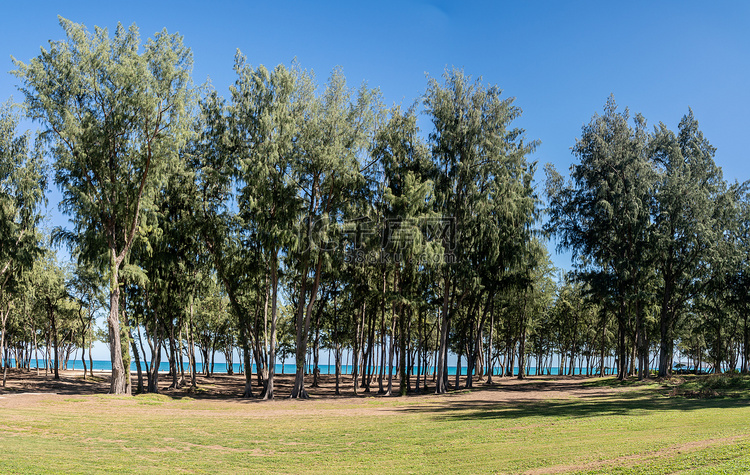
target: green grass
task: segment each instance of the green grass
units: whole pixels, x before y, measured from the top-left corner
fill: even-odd
[[[750,398],[750,378],[737,374],[720,374],[698,377],[688,377],[678,384],[676,393],[682,395],[698,397],[719,397]]]
[[[504,390],[499,388],[443,397],[342,399],[268,402],[232,400],[175,399],[157,394],[132,397],[91,396],[52,397],[16,406],[0,407],[0,473],[252,473],[522,473],[528,470],[586,473],[746,473],[750,467],[750,403],[745,397],[707,398],[665,397],[665,385],[651,383],[613,395],[525,401],[519,392],[517,402],[497,402],[486,394]],[[726,383],[692,380],[681,384],[726,384],[744,391],[746,381]]]
[[[703,398],[721,398],[725,397],[750,399],[750,377],[738,374],[713,374],[709,375],[682,375],[663,380],[651,379],[640,381],[634,378],[630,378],[620,381],[613,377],[592,379],[582,383],[582,387],[594,388],[598,387],[627,388],[635,391],[646,390],[657,390],[663,394],[672,397]]]

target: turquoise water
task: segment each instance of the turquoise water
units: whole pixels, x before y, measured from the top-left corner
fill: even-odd
[[[93,367],[94,371],[111,371],[111,362],[108,360],[93,360]],[[335,374],[335,365],[319,365],[321,374]],[[227,373],[227,364],[218,362],[214,364],[214,373]],[[83,367],[80,360],[69,360],[68,365],[68,369],[73,369],[82,370]],[[295,364],[285,364],[283,367],[283,374],[294,374],[296,370]],[[160,372],[169,372],[169,362],[161,362],[159,369]],[[352,372],[352,365],[342,365],[341,373],[348,374]],[[457,369],[455,366],[448,366],[448,375],[456,375]],[[276,363],[275,370],[277,374],[282,374],[282,364]],[[586,374],[586,368],[576,368],[575,374]],[[240,365],[236,363],[232,365],[235,374],[240,372]],[[199,362],[196,365],[196,369],[199,373],[203,371],[203,364]],[[467,370],[466,365],[461,367],[461,375],[467,375]],[[137,368],[135,363],[131,362],[130,368],[132,372],[136,372]],[[536,368],[532,366],[528,375],[536,375]],[[557,375],[559,368],[553,367],[551,371],[553,375]],[[495,368],[494,374],[498,375],[501,368]],[[39,360],[40,367],[43,367],[43,360]],[[429,374],[433,371],[432,367],[428,368]],[[145,373],[145,365],[142,363],[142,369]],[[188,371],[188,365],[185,363],[185,370]],[[518,368],[516,367],[514,373],[518,374]],[[255,364],[253,366],[253,373],[256,369]],[[87,359],[86,363],[88,368],[89,363]],[[32,360],[32,367],[34,364],[34,360]]]

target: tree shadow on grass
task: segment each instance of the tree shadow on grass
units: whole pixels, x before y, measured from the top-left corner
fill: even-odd
[[[109,376],[95,373],[94,377],[88,376],[85,381],[81,375],[72,376],[65,373],[61,374],[60,379],[54,379],[52,372],[46,375],[42,370],[38,376],[35,370],[28,371],[15,369],[10,369],[8,375],[7,387],[2,391],[9,394],[38,393],[45,393],[65,395],[77,395],[106,394],[109,390]]]
[[[623,393],[615,395],[596,395],[578,399],[520,399],[500,402],[476,399],[444,400],[438,405],[424,405],[404,407],[403,411],[409,413],[431,413],[436,419],[449,420],[522,419],[532,417],[571,418],[583,418],[609,416],[647,415],[651,413],[662,413],[672,411],[688,412],[708,408],[733,409],[750,407],[750,402],[746,399],[724,398],[702,399],[668,398],[633,393]]]

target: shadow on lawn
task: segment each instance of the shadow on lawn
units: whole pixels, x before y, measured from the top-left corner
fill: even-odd
[[[669,398],[635,393],[621,393],[616,395],[594,395],[579,399],[550,399],[544,400],[519,398],[515,400],[499,402],[478,399],[444,400],[438,405],[425,405],[404,407],[402,411],[410,413],[431,413],[437,419],[452,420],[514,419],[534,417],[585,418],[590,417],[640,415],[673,411],[688,412],[701,409],[713,408],[736,409],[750,407],[750,400],[731,398],[697,399]]]

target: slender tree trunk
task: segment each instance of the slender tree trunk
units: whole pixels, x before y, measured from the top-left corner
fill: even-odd
[[[79,318],[81,321],[82,326],[81,335],[81,358],[83,369],[83,380],[86,381],[86,376],[87,370],[85,358],[85,347],[86,349],[85,340],[85,336],[88,329],[88,325],[86,324],[85,320],[82,315],[83,309],[81,305],[79,308]]]
[[[172,378],[172,383],[170,387],[174,389],[179,389],[178,370],[177,366],[178,362],[178,358],[176,340],[174,334],[174,323],[173,319],[170,323],[169,346],[169,359],[170,371]]]
[[[271,323],[269,339],[268,376],[266,380],[266,386],[262,396],[266,400],[270,400],[274,398],[274,382],[275,370],[276,348],[277,305],[278,287],[278,260],[276,257],[271,264],[271,284],[272,288],[271,309]]]
[[[526,333],[525,316],[522,325],[522,329],[520,337],[519,346],[519,364],[518,362],[519,370],[517,379],[521,380],[526,379],[526,368],[525,370],[526,362]]]
[[[422,358],[422,354],[420,346],[422,341],[423,335],[423,311],[420,305],[420,308],[417,314],[417,327],[416,346],[415,350],[416,354],[416,376],[417,374],[416,383],[416,393],[419,394],[421,390],[421,380],[422,368],[424,364]]]
[[[492,356],[493,352],[493,343],[494,321],[494,300],[493,296],[490,296],[490,324],[488,342],[487,363],[487,384],[489,385],[493,384],[493,360]]]
[[[297,326],[296,370],[295,381],[290,398],[301,398],[305,399],[310,397],[304,387],[304,380],[305,358],[307,351],[308,338],[310,327],[311,317],[319,286],[322,271],[323,257],[319,251],[315,272],[315,276],[310,293],[309,302],[305,305],[306,298],[307,270],[307,266],[304,266],[303,279],[298,304],[299,306],[297,314]]]
[[[407,360],[407,326],[406,322],[410,311],[410,307],[406,307],[406,309],[402,309],[402,314],[399,320],[399,348],[400,364],[399,362],[400,370],[400,381],[399,394],[404,397],[407,393],[407,379],[408,375]]]
[[[179,329],[179,333],[177,345],[177,352],[180,375],[179,386],[181,388],[187,385],[185,375],[184,355],[183,340],[183,330],[182,317],[178,321]]]
[[[743,305],[743,344],[742,359],[741,374],[748,374],[748,369],[749,365],[748,361],[750,358],[750,328],[748,325],[748,315]]]
[[[136,365],[138,380],[136,394],[140,394],[144,392],[143,377],[139,353],[134,339],[131,334],[130,341]]]
[[[398,319],[396,309],[395,311],[395,304],[392,313],[392,317],[390,333],[389,350],[388,373],[388,381],[385,396],[392,396],[393,379],[394,367],[395,345],[395,338],[396,326]]]
[[[627,378],[627,350],[625,342],[625,335],[626,331],[625,324],[625,306],[624,301],[621,297],[620,304],[620,312],[618,316],[618,349],[619,353],[618,366],[618,380],[623,380]]]
[[[6,309],[0,313],[0,317],[2,321],[2,333],[0,336],[0,356],[2,356],[3,376],[2,387],[5,388],[6,387],[7,373],[7,354],[5,350],[6,340],[6,324],[9,310],[6,304]]]
[[[110,310],[108,318],[109,337],[112,369],[111,373],[110,390],[110,394],[129,394],[127,384],[122,349],[120,323],[119,300],[120,296],[119,273],[119,262],[117,262],[117,256],[115,248],[110,248]]]
[[[353,352],[353,359],[352,363],[353,367],[353,385],[354,395],[358,396],[359,372],[359,364],[360,342],[360,335],[363,330],[362,327],[364,322],[365,304],[363,301],[362,305],[361,316],[357,321],[357,324]]]
[[[600,338],[601,338],[600,353],[600,365],[599,376],[602,377],[605,375],[605,357],[606,337],[607,319],[608,321],[606,305],[602,305],[602,326]]]
[[[6,305],[5,310],[0,310],[0,318],[2,321],[2,332],[0,335],[0,355],[2,358],[3,374],[2,387],[5,388],[7,379],[7,367],[8,365],[6,347],[6,325],[8,317],[9,309],[9,305]]]
[[[446,365],[448,348],[448,336],[450,324],[449,311],[448,307],[450,287],[449,271],[445,269],[443,290],[444,292],[439,345],[438,346],[437,376],[436,383],[436,394],[444,394],[447,390],[447,369]]]
[[[58,342],[58,334],[56,326],[56,320],[54,312],[51,301],[48,296],[47,300],[48,310],[48,316],[51,322],[52,334],[53,341],[54,347],[54,380],[60,380],[59,373]],[[7,368],[7,361],[6,366]]]
[[[475,344],[477,338],[475,336],[475,320],[478,327],[479,323],[479,318],[473,317],[479,304],[477,303],[477,307],[472,306],[469,312],[472,316],[469,320],[468,324],[469,332],[466,346],[467,368],[467,374],[465,382],[465,386],[467,389],[473,387],[474,356]]]
[[[35,361],[36,371],[36,375],[39,376],[40,372],[39,373],[38,351],[37,337],[35,328],[32,323],[33,346],[34,350]],[[91,357],[91,353],[89,353],[90,359]],[[91,346],[91,341],[90,344]]]
[[[383,283],[381,299],[381,329],[380,333],[381,337],[381,349],[378,384],[379,386],[378,394],[384,394],[385,392],[384,384],[385,368],[386,350],[387,346],[386,327],[386,297],[387,275],[385,268],[383,269]]]
[[[90,339],[89,342],[88,354],[89,356],[89,374],[92,379],[94,377],[93,368],[93,360],[92,351],[93,339]]]
[[[372,312],[369,324],[369,329],[367,351],[366,355],[363,361],[365,365],[364,371],[365,379],[363,383],[364,391],[366,393],[371,393],[371,383],[373,379],[373,375],[375,370],[375,357],[374,359],[375,352],[374,348],[375,346],[375,328],[376,324],[377,310]]]
[[[151,367],[147,358],[146,359],[146,354],[145,349],[143,345],[143,338],[141,332],[140,325],[136,325],[138,337],[138,340],[141,352],[144,356],[144,363],[146,368],[147,392],[150,384],[149,382],[151,378]],[[153,360],[153,354],[152,356],[152,362]],[[91,354],[91,351],[88,352]]]
[[[189,325],[188,329],[189,333],[188,335],[189,345],[189,357],[191,368],[191,392],[195,392],[197,389],[197,377],[196,372],[197,368],[195,354],[194,327],[194,290],[190,293],[189,310]]]
[[[648,357],[647,352],[648,352],[644,319],[642,308],[642,304],[640,300],[636,300],[636,316],[637,338],[636,344],[638,359],[638,379],[640,380],[647,379],[649,375],[648,366]]]
[[[247,333],[247,319],[240,316],[240,337],[243,350],[243,361],[245,368],[244,377],[245,375],[245,385],[242,397],[245,398],[253,398],[252,385],[252,368],[251,351]],[[204,360],[204,370],[208,362]]]
[[[313,342],[312,354],[313,364],[313,382],[311,387],[319,387],[320,372],[319,365],[320,341],[320,325],[324,308],[325,299],[323,299],[319,302],[317,310],[315,313],[315,336]]]
[[[456,371],[455,380],[455,388],[456,390],[460,389],[460,381],[461,369],[462,351],[459,350],[457,357]]]
[[[157,319],[154,324],[154,332],[153,343],[150,343],[152,353],[151,376],[147,390],[150,393],[159,393],[159,372],[161,361],[161,345],[160,341],[161,327]]]

